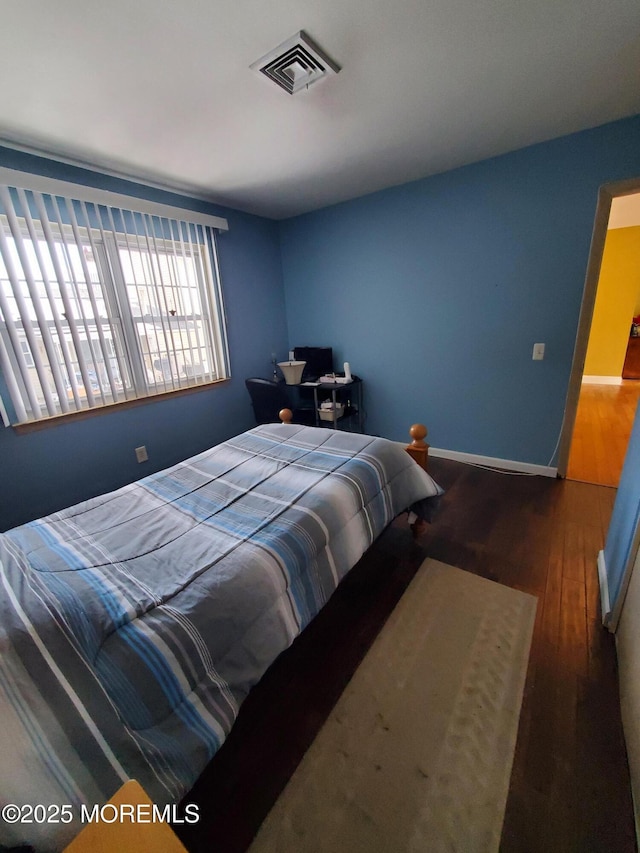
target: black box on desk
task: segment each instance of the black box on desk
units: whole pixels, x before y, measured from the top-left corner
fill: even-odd
[[[333,353],[331,347],[296,347],[293,351],[295,360],[306,362],[302,377],[302,381],[314,381],[320,376],[334,372],[333,363]]]

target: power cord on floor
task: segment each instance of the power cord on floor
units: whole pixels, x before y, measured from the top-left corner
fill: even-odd
[[[556,443],[550,459],[546,467],[550,467],[558,449],[559,445],[562,435],[562,425]]]

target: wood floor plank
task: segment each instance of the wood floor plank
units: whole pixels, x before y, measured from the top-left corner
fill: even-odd
[[[557,525],[551,535],[550,551],[547,564],[546,582],[544,594],[537,607],[543,612],[543,621],[540,632],[548,648],[555,650],[559,642],[562,602],[561,598],[562,594],[563,561],[564,551],[564,531]]]
[[[597,561],[599,552],[604,546],[605,538],[599,526],[589,525],[584,526],[583,532],[586,597],[587,618],[596,621],[601,619],[600,596]]]
[[[600,529],[602,533],[603,543],[606,539],[606,532],[609,526],[610,520],[614,505],[617,492],[616,489],[607,488],[599,490],[597,494],[598,502]]]
[[[585,581],[584,525],[573,521],[566,522],[565,533],[564,553],[563,566],[563,576],[584,585]]]
[[[588,644],[586,606],[586,597],[584,583],[564,576],[562,583],[560,631],[559,644],[561,660],[563,668],[580,676],[585,676],[588,671]]]

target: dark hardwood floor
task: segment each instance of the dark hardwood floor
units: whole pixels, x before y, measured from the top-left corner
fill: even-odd
[[[447,489],[437,520],[414,542],[403,518],[397,520],[347,577],[324,610],[278,660],[246,700],[229,738],[184,801],[199,803],[201,819],[197,825],[175,827],[192,853],[241,853],[245,849],[423,559],[428,556],[536,595],[539,602],[500,853],[586,851],[620,853],[636,850],[628,769],[620,718],[614,638],[600,624],[596,556],[604,541],[616,490],[580,482],[494,472],[443,459],[431,459],[431,474]]]

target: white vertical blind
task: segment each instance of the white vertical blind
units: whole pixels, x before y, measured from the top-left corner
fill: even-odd
[[[211,225],[168,215],[164,208],[137,210],[20,186],[0,185],[0,366],[18,423],[208,382],[228,376],[228,359],[214,235]]]

